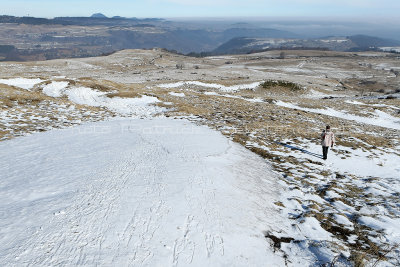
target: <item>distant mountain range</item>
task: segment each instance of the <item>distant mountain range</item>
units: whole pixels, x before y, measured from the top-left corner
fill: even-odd
[[[312,49],[325,50],[349,52],[356,51],[377,50],[381,47],[393,47],[400,46],[400,41],[380,38],[363,35],[353,35],[355,36],[341,37],[329,37],[309,39],[289,38],[252,38],[244,37],[234,38],[223,44],[211,52],[214,54],[237,54],[278,49]]]
[[[101,13],[96,13],[92,15],[91,18],[106,18],[108,17]]]
[[[393,47],[400,46],[400,41],[379,38],[363,35],[357,35],[346,37],[327,37],[310,39],[293,32],[264,27],[259,27],[245,23],[233,23],[224,27],[196,22],[190,23],[173,21],[157,18],[138,19],[117,16],[110,18],[101,13],[97,13],[89,17],[58,17],[51,19],[28,17],[0,16],[0,60],[39,60],[59,58],[96,56],[124,49],[145,49],[157,47],[163,48],[180,53],[197,56],[254,52],[275,49],[321,49],[339,51],[361,51],[374,49],[378,47]],[[35,31],[31,32],[25,25],[35,25]]]
[[[143,19],[131,18],[126,18],[117,16],[110,18],[107,17],[101,13],[97,13],[89,17],[56,17],[52,19],[41,18],[31,17],[20,17],[10,16],[4,15],[0,16],[0,23],[14,23],[32,25],[78,25],[82,26],[101,25],[115,26],[119,25],[126,26],[133,26],[139,23],[147,22],[153,22],[164,21],[164,19],[156,18],[147,18]]]

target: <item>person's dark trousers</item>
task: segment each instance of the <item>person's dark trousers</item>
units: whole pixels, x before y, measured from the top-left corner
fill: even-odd
[[[325,146],[322,146],[323,155],[323,159],[327,160],[325,159],[327,159],[328,151],[329,147]]]

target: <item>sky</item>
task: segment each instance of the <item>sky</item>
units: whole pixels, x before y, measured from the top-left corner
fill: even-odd
[[[58,16],[89,16],[94,13],[102,13],[109,17],[113,16],[136,17],[140,18],[149,17],[167,18],[188,17],[336,17],[359,18],[368,20],[372,18],[393,19],[398,19],[400,11],[400,0],[395,0],[1,0],[0,9],[0,15],[29,16],[52,18]]]

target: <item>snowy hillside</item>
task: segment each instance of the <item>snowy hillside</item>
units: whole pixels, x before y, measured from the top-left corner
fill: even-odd
[[[344,53],[324,51],[285,51],[284,57],[277,51],[246,55],[194,58],[155,49],[122,51],[106,57],[22,63],[0,62],[0,266],[102,265],[107,266],[272,266],[398,266],[400,262],[399,200],[400,190],[400,129],[399,60],[394,53]],[[336,136],[336,145],[330,149],[327,161],[321,158],[320,132],[329,123]]]
[[[83,265],[124,266],[128,265],[167,266],[207,265],[254,266],[267,262],[283,265],[283,258],[273,253],[263,233],[279,226],[280,221],[284,220],[273,206],[279,186],[269,166],[259,157],[240,146],[227,140],[217,132],[182,121],[167,119],[139,120],[123,119],[44,133],[0,143],[0,173],[2,173],[0,203],[1,216],[0,249],[0,266],[43,265]]]

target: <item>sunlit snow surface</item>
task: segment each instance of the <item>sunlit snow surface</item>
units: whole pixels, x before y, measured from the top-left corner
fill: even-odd
[[[84,87],[73,87],[63,92],[68,98],[71,101],[78,104],[82,104],[92,106],[101,106],[109,108],[111,110],[121,114],[133,114],[143,116],[154,114],[161,111],[162,109],[155,106],[150,106],[150,104],[156,103],[160,101],[156,97],[148,96],[142,96],[139,98],[127,98],[115,97],[111,98],[106,96],[107,93],[94,90],[90,88]]]
[[[43,89],[43,93],[49,96],[56,97],[61,97],[63,92],[67,87],[69,84],[68,82],[62,81],[63,82],[52,81],[51,83],[44,86]]]
[[[203,87],[217,89],[226,92],[232,92],[245,89],[254,89],[259,86],[261,82],[256,82],[248,84],[235,85],[229,86],[225,86],[220,84],[212,83],[206,83],[198,81],[182,81],[180,82],[164,84],[160,84],[157,86],[164,88],[177,88],[179,87],[191,85]]]
[[[260,266],[265,264],[283,266],[284,260],[281,255],[275,253],[263,233],[280,227],[286,221],[273,205],[280,187],[269,165],[261,158],[237,144],[231,142],[219,133],[204,127],[195,126],[185,120],[159,119],[125,119],[89,124],[73,128],[45,132],[0,143],[0,266],[30,266],[81,265],[124,266],[130,265],[161,266]]]
[[[185,94],[183,93],[169,92],[170,95],[178,97],[185,97]]]
[[[68,87],[68,82],[54,82],[53,82],[43,87],[43,93],[55,97],[67,96],[69,100],[75,103],[92,106],[102,106],[107,108],[120,114],[134,114],[140,116],[150,115],[161,111],[161,108],[149,105],[160,101],[155,97],[147,96],[143,96],[139,98],[130,98],[112,97],[114,98],[107,97],[107,92],[102,92],[86,87]]]
[[[350,114],[340,111],[335,110],[331,108],[321,109],[304,108],[291,103],[281,101],[277,101],[276,104],[280,106],[295,109],[302,110],[314,113],[322,114],[326,115],[354,121],[367,124],[378,126],[386,128],[390,128],[400,130],[400,119],[384,112],[375,109],[375,117],[364,117]]]
[[[19,87],[23,89],[29,90],[33,88],[36,84],[40,83],[44,80],[42,80],[38,78],[33,79],[23,78],[13,78],[11,79],[0,79],[0,83],[9,85]]]
[[[127,98],[115,97],[111,98],[107,96],[108,92],[103,92],[87,87],[70,87],[68,82],[64,81],[52,81],[52,82],[43,86],[42,91],[45,94],[52,97],[59,97],[66,96],[71,101],[77,104],[79,104],[100,107],[105,107],[113,111],[122,115],[126,115],[147,116],[155,114],[163,110],[164,109],[151,105],[160,101],[155,97],[142,95],[140,98]],[[23,89],[30,90],[37,84],[44,81],[40,79],[12,78],[14,79],[0,79],[0,83],[15,86]]]

